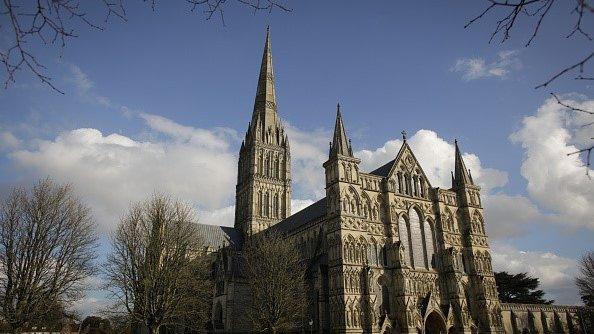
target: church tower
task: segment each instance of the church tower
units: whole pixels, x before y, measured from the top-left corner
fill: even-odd
[[[252,118],[240,149],[238,167],[238,177],[236,191],[235,228],[248,235],[261,231],[277,223],[290,215],[291,188],[290,167],[290,152],[288,139],[278,114],[275,92],[274,76],[269,29],[267,28],[266,38],[258,82]]]

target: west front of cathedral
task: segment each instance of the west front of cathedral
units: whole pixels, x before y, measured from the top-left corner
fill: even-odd
[[[499,301],[492,266],[492,257],[485,229],[480,187],[475,184],[456,143],[454,172],[450,189],[433,188],[406,140],[393,160],[368,173],[360,169],[360,160],[354,156],[339,105],[337,110],[333,136],[327,160],[324,164],[326,196],[303,210],[291,215],[291,165],[290,144],[277,110],[270,37],[267,33],[253,112],[239,155],[234,227],[200,225],[200,230],[215,259],[216,279],[211,321],[214,332],[225,333],[250,332],[250,325],[244,314],[249,292],[238,260],[244,238],[265,230],[274,230],[297,241],[303,258],[311,265],[307,275],[308,297],[308,321],[294,332],[341,333],[584,333],[581,308],[574,306],[504,304]]]

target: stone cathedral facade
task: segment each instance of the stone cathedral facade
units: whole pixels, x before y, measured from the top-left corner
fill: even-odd
[[[252,117],[239,153],[236,195],[235,224],[233,228],[201,225],[201,232],[216,259],[214,266],[216,280],[211,321],[215,332],[250,332],[250,326],[244,314],[249,297],[246,283],[242,277],[240,256],[243,239],[267,229],[273,229],[297,240],[302,256],[311,265],[307,276],[311,325],[305,323],[295,331],[335,333],[582,333],[579,307],[503,304],[499,301],[491,262],[491,252],[485,229],[480,187],[475,185],[456,142],[455,163],[451,189],[433,188],[406,140],[393,160],[370,172],[361,170],[359,159],[354,156],[339,105],[337,109],[333,136],[327,161],[319,168],[324,168],[326,197],[291,216],[291,161],[289,140],[279,116],[276,100],[270,38],[267,33]]]

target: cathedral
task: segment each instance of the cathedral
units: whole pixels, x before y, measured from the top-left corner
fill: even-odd
[[[239,153],[234,227],[200,225],[200,231],[215,259],[215,287],[211,321],[214,332],[223,333],[250,332],[250,324],[243,315],[249,298],[248,286],[241,274],[240,255],[243,240],[264,230],[276,231],[296,241],[304,258],[313,269],[308,270],[308,322],[296,328],[294,332],[339,333],[583,333],[582,310],[575,306],[504,304],[499,301],[492,265],[492,257],[485,229],[480,187],[475,184],[456,141],[455,162],[451,189],[433,188],[403,134],[404,143],[394,159],[370,172],[360,170],[360,159],[354,156],[339,105],[328,157],[324,164],[326,196],[299,212],[291,214],[291,165],[290,142],[281,120],[277,106],[270,36],[267,32],[252,117]]]

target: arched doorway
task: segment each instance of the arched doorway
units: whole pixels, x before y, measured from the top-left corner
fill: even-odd
[[[437,312],[434,311],[429,314],[429,316],[425,319],[425,323],[424,327],[425,327],[424,333],[427,334],[446,334],[446,325],[444,320],[443,319]]]

